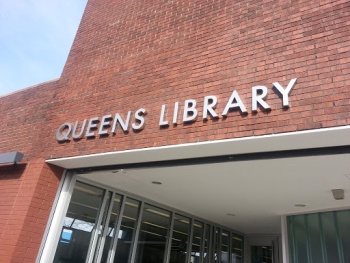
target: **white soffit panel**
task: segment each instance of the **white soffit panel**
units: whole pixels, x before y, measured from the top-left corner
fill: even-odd
[[[193,143],[137,149],[96,154],[47,160],[47,163],[53,164],[68,169],[114,165],[151,162],[183,159],[207,157],[227,155],[233,155],[266,152],[293,150],[309,149],[350,145],[350,126],[344,126],[340,127],[320,129],[278,134],[240,138]]]

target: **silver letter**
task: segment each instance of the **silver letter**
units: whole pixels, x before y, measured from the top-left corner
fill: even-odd
[[[292,79],[291,79],[286,89],[283,88],[278,82],[274,82],[273,84],[282,95],[283,99],[283,107],[289,107],[289,97],[288,97],[290,92],[297,80],[296,78]]]
[[[135,112],[135,119],[139,121],[139,125],[137,125],[134,123],[132,124],[132,128],[135,130],[140,130],[144,128],[145,122],[144,118],[143,116],[147,114],[147,111],[143,108],[140,109]]]
[[[115,116],[114,122],[113,124],[112,133],[117,133],[115,132],[117,124],[119,121],[121,128],[122,126],[123,131],[128,131],[129,122],[130,122],[131,111],[129,111],[127,115],[126,121],[124,122],[120,115],[117,113]]]
[[[72,127],[70,123],[67,122],[63,124],[57,129],[56,136],[56,140],[60,142],[67,141],[71,140],[68,137],[72,129]],[[67,130],[67,131],[64,130],[68,129]]]
[[[203,118],[205,121],[208,117],[208,111],[213,118],[217,118],[218,116],[214,109],[212,108],[216,107],[217,103],[217,97],[215,96],[205,96],[204,100],[203,113]],[[211,101],[211,103],[208,102]]]
[[[174,108],[173,119],[173,124],[177,124],[178,111],[179,107],[179,102],[175,102]]]
[[[92,130],[90,129],[97,128],[97,124],[96,122],[98,121],[98,117],[93,117],[95,118],[90,118],[87,129],[85,135],[87,137],[93,137],[95,136],[94,132],[90,131]]]
[[[99,135],[103,135],[108,134],[108,130],[105,130],[106,127],[110,126],[110,119],[112,119],[112,115],[106,115],[102,117],[99,130]]]
[[[231,108],[239,107],[241,112],[244,113],[248,112],[247,111],[246,108],[243,103],[241,99],[236,90],[234,90],[228,102],[227,103],[225,108],[222,114],[222,116],[227,116],[228,112]],[[234,102],[235,101],[237,102]]]
[[[190,99],[185,101],[184,111],[183,118],[183,122],[187,122],[192,121],[197,117],[198,110],[197,112],[196,105],[196,100]],[[191,116],[190,114],[189,116],[189,112],[192,112]]]
[[[256,87],[252,87],[252,111],[257,111],[257,106],[258,102],[264,109],[270,109],[270,106],[263,100],[267,95],[268,92],[267,87],[263,86],[254,86]],[[259,95],[258,92],[259,90],[263,92]]]
[[[72,135],[73,139],[81,139],[86,125],[86,120],[87,122],[86,118],[83,123],[80,131],[79,134],[76,134],[78,123],[78,121],[76,121],[76,122],[73,129]]]
[[[167,105],[163,104],[161,110],[161,112],[159,124],[161,126],[165,126],[169,125],[169,122],[166,120],[164,120],[165,114],[166,106]]]

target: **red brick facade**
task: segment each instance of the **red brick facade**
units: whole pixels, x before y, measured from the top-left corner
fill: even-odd
[[[0,218],[1,222],[0,235],[0,262],[34,262],[38,252],[52,206],[63,170],[46,165],[42,159],[34,159],[26,164],[8,165],[0,166],[0,178],[1,182],[0,187]]]
[[[16,166],[5,165],[0,171],[1,241],[0,262],[33,262],[36,256],[62,171],[58,171],[43,164],[44,159],[74,156],[131,149],[288,132],[346,125],[350,125],[350,46],[350,2],[346,0],[327,0],[308,1],[294,0],[234,1],[208,0],[178,1],[130,1],[90,0],[88,4],[61,78],[55,81],[43,84],[0,98],[0,116],[2,121],[0,143],[1,152],[19,151],[25,154],[24,163]],[[144,130],[135,132],[130,126],[127,134],[118,127],[116,134],[60,143],[56,141],[55,134],[58,127],[67,121],[73,125],[77,121],[118,113],[125,118],[129,110],[133,112],[144,107],[147,111]],[[174,102],[180,102],[179,120],[181,120],[184,103],[188,99],[196,99],[199,113],[196,122],[160,127],[159,120],[162,104],[168,105],[167,120],[172,121]],[[268,87],[267,102],[272,110],[252,112],[251,107],[252,86],[262,86]],[[238,92],[249,113],[244,115],[237,111],[229,112],[225,119],[220,116],[234,89]],[[218,99],[216,111],[221,118],[202,120],[203,97],[214,94]],[[282,100],[271,83],[278,82],[285,88],[292,78],[298,79],[289,96],[290,108],[282,108]]]

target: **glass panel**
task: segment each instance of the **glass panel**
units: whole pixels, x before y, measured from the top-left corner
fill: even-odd
[[[146,204],[144,208],[138,243],[137,242],[137,247],[136,262],[141,263],[162,263],[164,259],[168,230],[170,223],[170,212],[150,205]]]
[[[310,256],[313,260],[313,262],[323,262],[322,252],[321,254],[320,251],[322,251],[322,245],[320,231],[319,218],[318,214],[311,214],[306,216],[307,231],[309,238],[309,252]]]
[[[254,263],[271,263],[273,262],[272,257],[273,253],[272,248],[272,246],[251,246],[251,262]]]
[[[195,221],[194,220],[193,231],[192,247],[191,256],[191,263],[198,263],[200,262],[201,254],[202,239],[203,231],[203,225],[201,222]]]
[[[166,249],[170,248],[169,263],[215,263],[228,263],[230,253],[232,259],[230,263],[242,263],[243,251],[243,238],[233,233],[230,243],[230,232],[211,225],[196,221],[178,214],[174,214],[171,244],[166,243],[169,239],[169,230],[171,219],[171,212],[148,204],[143,205],[142,220],[138,220],[141,202],[130,197],[123,201],[124,197],[106,190],[80,182],[76,182],[64,223],[54,259],[54,263],[72,262],[77,263],[85,263],[88,255],[93,257],[94,261],[98,262],[130,263],[134,246],[137,221],[140,225],[135,255],[135,263],[163,263],[166,255]],[[338,216],[339,225],[344,225],[344,217]],[[193,227],[192,240],[189,240],[191,224]],[[348,242],[347,235],[341,237]],[[344,233],[347,226],[340,228]],[[123,207],[123,214],[121,214],[121,207]],[[97,222],[101,223],[97,227]]]
[[[214,256],[213,254],[214,258],[214,263],[218,263],[219,261],[220,252],[219,254],[220,241],[220,233],[219,228],[214,228]]]
[[[343,211],[337,211],[311,214],[291,216],[287,217],[290,251],[290,263],[299,263],[303,262],[307,263],[324,262],[330,263],[335,262],[350,262],[350,210]]]
[[[115,231],[117,224],[120,212],[120,210],[122,198],[120,195],[115,195],[114,197],[110,219],[108,225],[108,230],[107,235],[105,240],[105,244],[103,249],[103,253],[101,262],[107,262],[108,254],[113,244],[113,240],[116,232]]]
[[[211,227],[210,225],[206,225],[205,233],[204,244],[204,258],[203,262],[205,263],[209,263],[210,262],[209,259],[209,253],[210,231]]]
[[[231,259],[231,263],[242,263],[243,261],[243,238],[240,236],[233,233],[232,232],[232,236]]]
[[[308,258],[307,249],[307,238],[305,226],[305,222],[304,215],[299,215],[294,217],[294,223],[293,221],[294,227],[295,243],[296,247],[294,248],[295,250],[295,256],[298,261],[304,261]]]
[[[336,213],[336,220],[340,237],[340,244],[342,244],[341,248],[343,257],[343,262],[350,262],[350,210],[345,210],[347,211],[340,211]]]
[[[105,190],[79,182],[77,182],[75,186],[65,219],[60,240],[55,254],[54,261],[55,263],[64,262],[84,263],[86,259],[91,237],[97,221]]]
[[[322,221],[323,232],[324,232],[325,243],[327,254],[328,262],[340,262],[339,260],[337,239],[337,235],[335,227],[335,219],[333,215],[333,212],[328,212],[326,213],[322,213],[320,214]]]
[[[136,225],[138,216],[138,212],[140,204],[140,202],[127,197],[126,201],[125,206],[119,233],[118,234],[118,239],[115,256],[114,263],[128,263],[131,256],[132,250],[132,244],[134,240],[135,230]]]
[[[222,231],[221,240],[221,259],[220,263],[229,263],[229,232],[224,230]]]
[[[190,220],[189,218],[181,216],[182,215],[175,214],[174,221],[174,226],[172,236],[172,240],[170,258],[170,263],[185,263],[186,261],[187,250],[188,244]]]
[[[103,213],[100,224],[98,228],[97,244],[96,249],[97,247],[97,250],[94,257],[94,262],[96,262],[98,255],[98,249],[100,249],[103,244],[103,240],[102,242],[103,236],[103,234],[106,226],[106,222],[108,214],[108,212],[110,201],[111,198],[113,193],[109,191],[108,196],[106,201],[106,205],[104,206]]]

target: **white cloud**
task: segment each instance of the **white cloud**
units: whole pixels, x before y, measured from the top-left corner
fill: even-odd
[[[14,1],[4,0],[0,0],[0,95],[56,78],[60,76],[87,1],[88,0],[18,0]]]

